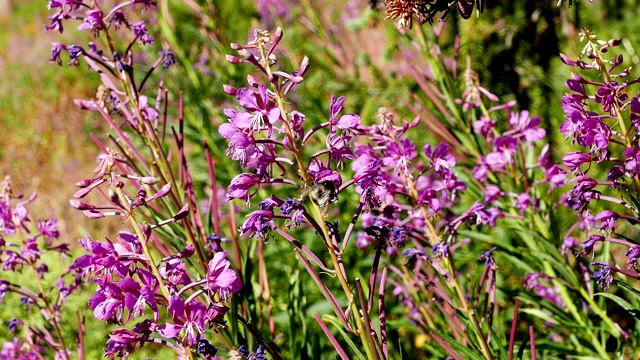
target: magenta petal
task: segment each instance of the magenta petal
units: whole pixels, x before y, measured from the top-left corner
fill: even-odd
[[[95,309],[100,303],[104,302],[107,298],[105,294],[101,292],[97,292],[89,299],[88,304],[90,308]]]
[[[95,318],[103,321],[107,320],[113,316],[117,310],[119,306],[119,301],[115,299],[107,299],[96,306],[93,313]]]
[[[184,317],[184,310],[185,304],[183,299],[179,296],[172,296],[169,302],[168,310],[170,315],[175,319]]]
[[[218,129],[219,134],[225,139],[229,139],[238,132],[238,129],[233,124],[229,123],[225,123],[221,125],[220,125]]]
[[[237,91],[236,97],[239,104],[249,111],[256,111],[261,109],[257,102],[257,97],[255,93],[251,89],[247,88],[242,88]]]
[[[252,124],[254,116],[252,114],[245,112],[238,112],[234,118],[232,120],[232,124],[236,126],[237,128],[241,129],[245,129],[249,128]]]
[[[173,338],[177,336],[183,328],[180,326],[168,323],[165,323],[165,324],[159,327],[158,326],[158,331],[163,337],[168,338]]]
[[[276,122],[280,120],[280,115],[281,113],[279,108],[273,108],[267,113],[267,117],[270,124],[274,124]]]
[[[360,125],[360,118],[358,115],[354,114],[346,114],[341,117],[335,125],[339,128],[342,129],[353,129]]]

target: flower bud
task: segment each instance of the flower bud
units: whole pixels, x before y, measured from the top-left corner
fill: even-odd
[[[227,61],[233,64],[242,64],[244,61],[241,59],[235,56],[231,55],[226,55],[226,57],[225,57]]]
[[[159,179],[155,177],[151,176],[145,176],[147,177],[142,177],[139,179],[140,181],[141,182],[148,185],[154,185],[159,182]]]
[[[235,96],[238,90],[238,89],[232,86],[233,85],[224,84],[223,87],[224,92],[230,95]]]
[[[78,210],[93,210],[96,208],[93,205],[82,202],[78,200],[72,199],[70,202],[71,206]]]

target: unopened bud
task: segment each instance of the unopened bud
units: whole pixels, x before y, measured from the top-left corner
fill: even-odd
[[[228,94],[234,96],[235,96],[238,90],[238,89],[234,87],[231,85],[224,84],[223,87],[223,91]]]
[[[235,56],[231,55],[226,55],[226,60],[231,63],[234,64],[242,64],[243,62],[243,60]]]
[[[140,182],[141,182],[148,185],[155,185],[160,180],[156,177],[150,176],[145,176],[147,177],[142,177],[140,178]]]
[[[275,43],[273,44],[278,44],[282,38],[283,36],[283,30],[281,27],[277,27],[277,29],[275,30],[273,42]]]
[[[83,202],[78,200],[72,199],[70,201],[71,206],[76,209],[81,210],[94,210],[95,208],[95,206]]]
[[[87,211],[83,211],[83,214],[88,217],[92,219],[96,219],[103,218],[106,216],[101,212],[100,212],[92,210],[85,210]]]
[[[189,213],[189,203],[186,203],[180,211],[173,217],[175,221],[178,221],[186,217]]]
[[[84,188],[79,190],[73,194],[73,197],[78,198],[82,198],[86,196],[93,188]]]
[[[76,186],[81,188],[85,188],[90,185],[93,181],[95,179],[84,179],[86,180],[82,180],[76,183]]]

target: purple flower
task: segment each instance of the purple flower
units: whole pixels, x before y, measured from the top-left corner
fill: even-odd
[[[258,150],[255,140],[252,135],[243,133],[241,130],[231,123],[224,123],[218,129],[218,131],[223,138],[229,140],[229,145],[227,151],[227,155],[233,160],[239,161],[241,166],[247,168],[252,164]],[[229,116],[231,110],[228,109],[224,112]]]
[[[330,157],[336,161],[340,167],[341,167],[345,159],[352,160],[356,158],[350,148],[350,144],[353,137],[345,133],[339,134],[333,129],[332,129],[326,139],[326,144],[329,151]]]
[[[581,152],[568,152],[563,158],[563,163],[569,170],[574,171],[579,170],[582,165],[586,163],[590,163],[592,160],[591,156],[588,155]]]
[[[346,100],[345,96],[341,96],[337,98],[336,99],[335,94],[332,94],[331,96],[329,112],[330,116],[329,118],[330,122],[334,123],[337,116],[343,109],[343,104]]]
[[[161,276],[172,286],[176,287],[179,285],[188,285],[191,281],[189,276],[187,273],[185,263],[180,259],[174,258],[165,262],[165,266],[159,269]]]
[[[607,179],[612,182],[613,182],[612,187],[615,187],[619,185],[620,181],[620,179],[624,177],[625,173],[623,168],[618,165],[614,165],[616,166],[611,167],[607,175]]]
[[[580,245],[583,249],[576,255],[578,256],[582,256],[586,254],[588,255],[589,254],[593,253],[594,245],[595,247],[596,242],[601,241],[599,242],[604,242],[605,238],[601,235],[593,234],[588,236],[587,240],[581,243]]]
[[[253,192],[249,193],[249,189],[257,185],[259,186],[261,182],[259,176],[252,174],[244,173],[238,175],[233,178],[229,186],[229,190],[226,197],[226,200],[229,201],[233,199],[243,199],[248,205],[250,198],[260,189],[257,189]]]
[[[137,334],[132,331],[125,329],[116,329],[110,334],[106,344],[105,353],[105,357],[108,356],[126,357],[128,355],[132,352],[138,340]]]
[[[284,0],[256,0],[257,8],[262,23],[267,25],[272,24],[275,19],[282,18],[286,20],[291,20],[291,15],[290,6],[286,5]]]
[[[529,117],[529,112],[525,110],[519,113],[512,112],[510,117],[509,122],[515,132],[522,134],[527,142],[530,143],[541,140],[545,137],[546,133],[545,129],[538,128],[541,121],[539,117]]]
[[[280,120],[280,109],[269,99],[267,87],[258,83],[258,93],[255,92],[249,88],[242,88],[237,90],[236,97],[238,103],[248,112],[235,112],[231,118],[231,123],[239,129],[246,131],[258,131],[267,126],[269,131],[269,136],[271,136],[272,130],[272,125],[276,122]]]
[[[454,156],[449,153],[449,144],[445,143],[441,143],[436,146],[432,153],[430,145],[426,145],[423,149],[427,158],[431,159],[431,164],[438,173],[444,174],[456,165],[456,160]]]
[[[51,240],[56,239],[60,236],[58,229],[58,223],[57,219],[53,218],[51,219],[37,220],[39,232],[46,237],[48,241],[53,241]]]
[[[632,268],[637,269],[637,263],[639,258],[640,260],[640,246],[636,245],[633,245],[635,246],[630,247],[626,254],[627,259],[628,257],[627,269]]]
[[[613,279],[613,274],[618,269],[605,263],[599,262],[595,262],[591,264],[594,266],[600,267],[600,270],[594,272],[592,276],[596,283],[603,287],[604,290],[607,290],[610,286]]]
[[[159,53],[160,54],[162,55],[162,67],[165,71],[166,70],[171,66],[176,64],[178,62],[177,61],[173,53],[170,49],[161,49]]]
[[[442,257],[447,257],[449,253],[449,245],[445,242],[438,242],[432,246],[432,253],[433,257],[439,258]]]
[[[196,346],[200,335],[204,333],[206,329],[205,320],[206,309],[203,304],[194,300],[187,303],[179,296],[174,296],[170,298],[168,310],[173,319],[174,324],[166,323],[158,328],[158,332],[163,336],[170,339],[176,338],[182,332],[181,340],[184,344],[191,347]]]
[[[487,142],[491,142],[493,138],[493,130],[496,124],[494,120],[486,117],[482,115],[479,120],[473,123],[474,132],[486,138]]]
[[[491,204],[498,200],[500,195],[501,195],[501,190],[498,186],[494,185],[489,185],[485,187],[483,196],[485,205]]]
[[[62,64],[62,60],[60,54],[61,56],[62,51],[66,51],[67,49],[66,45],[59,43],[52,43],[51,54],[49,61],[51,62],[55,62],[57,64],[61,66]]]
[[[206,275],[207,285],[211,293],[217,293],[219,301],[229,301],[232,295],[240,290],[242,286],[242,283],[233,270],[229,269],[230,265],[230,261],[226,260],[227,252],[223,251],[215,254],[213,259],[209,263]]]
[[[331,126],[334,126],[340,129],[347,130],[352,130],[357,129],[361,122],[361,120],[359,116],[355,114],[347,114],[340,117],[337,121],[335,120],[330,121]]]
[[[624,83],[621,87],[617,82],[613,81],[604,83],[596,92],[595,97],[595,102],[601,104],[603,112],[608,112],[611,116],[616,116],[616,107],[620,107],[621,103],[625,102],[628,98],[627,94],[622,91],[627,86]]]
[[[480,261],[484,261],[486,266],[488,266],[493,263],[495,263],[495,260],[494,260],[492,255],[495,250],[497,250],[497,247],[493,247],[493,248],[486,252],[481,253],[480,257],[479,258]]]
[[[607,210],[602,211],[602,212],[595,216],[595,221],[601,221],[600,230],[607,231],[611,234],[614,230],[616,221],[620,217],[617,213]]]
[[[560,307],[564,308],[564,303],[558,294],[558,290],[556,286],[552,284],[552,280],[549,276],[539,273],[530,273],[524,276],[525,283],[524,288],[530,291],[533,290],[537,295],[557,304]]]
[[[104,281],[99,284],[95,294],[88,300],[89,307],[93,309],[94,317],[99,320],[106,321],[110,323],[116,323],[121,324],[123,319],[125,306],[125,294],[120,287],[113,283],[106,281]],[[134,281],[129,278],[128,277],[129,281]]]
[[[266,360],[266,354],[264,349],[260,346],[256,351],[256,353],[252,354],[249,351],[246,345],[242,345],[238,350],[238,352],[242,355],[244,359],[251,360]]]
[[[256,236],[265,240],[270,230],[276,229],[276,225],[273,219],[273,211],[267,211],[259,210],[253,212],[249,214],[247,219],[240,229],[242,235],[249,234],[247,235],[251,237]]]
[[[408,178],[411,176],[409,170],[411,162],[416,156],[415,144],[406,138],[401,138],[400,143],[394,142],[389,142],[386,147],[385,155],[382,159],[383,165],[393,167],[395,171],[398,175],[402,175]]]
[[[375,242],[375,238],[372,236],[364,232],[361,231],[357,233],[356,243],[355,241],[356,248],[357,247],[361,249],[365,249],[371,244]]]
[[[145,24],[144,21],[140,21],[133,24],[132,25],[136,38],[138,39],[143,46],[146,45],[153,45],[154,41],[153,37],[149,34]]]
[[[104,29],[103,16],[104,16],[102,11],[98,9],[95,9],[87,11],[87,15],[84,19],[83,23],[78,26],[78,30],[91,30],[96,34],[100,31]]]

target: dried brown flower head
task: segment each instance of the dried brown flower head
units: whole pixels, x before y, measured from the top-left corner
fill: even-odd
[[[424,18],[427,14],[423,0],[388,0],[386,7],[386,15],[385,20],[392,19],[398,19],[398,28],[406,27],[411,28],[413,24],[413,16],[415,15],[419,20]]]

